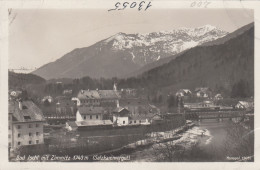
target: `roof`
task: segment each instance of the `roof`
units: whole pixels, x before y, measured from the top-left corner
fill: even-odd
[[[133,105],[135,106],[140,105],[145,105],[149,106],[149,104],[147,100],[137,99],[120,99],[119,103],[121,107],[122,106],[126,106]]]
[[[239,101],[238,104],[240,104],[244,106],[246,108],[253,107],[254,103],[253,105],[253,102]]]
[[[84,114],[88,115],[97,114],[103,113],[104,111],[103,107],[93,107],[81,106],[77,108],[79,109],[78,110],[80,114]]]
[[[118,91],[110,90],[81,90],[78,94],[77,98],[78,97],[80,99],[116,99],[120,98],[120,95]]]
[[[212,104],[214,102],[210,101],[203,101],[204,104]]]
[[[199,87],[201,88],[197,88],[196,87],[195,92],[199,92],[199,91],[204,93],[208,91],[209,90],[211,90],[207,87]]]
[[[44,99],[54,99],[50,96],[46,96],[44,97],[42,98]]]
[[[100,98],[105,99],[118,99],[120,97],[118,92],[117,92],[113,90],[99,90],[97,91],[100,97]]]
[[[120,107],[115,108],[113,112],[120,112],[124,110],[130,111],[129,110],[125,108],[118,106]]]
[[[21,102],[22,108],[23,109],[19,109],[19,102],[17,101],[10,101],[9,104],[9,113],[12,113],[14,118],[13,120],[18,122],[22,122],[39,121],[45,121],[42,111],[31,101],[25,101]]]
[[[80,90],[77,97],[80,99],[100,99],[100,96],[97,90]]]
[[[188,89],[184,89],[182,90],[186,93],[190,93],[192,92]]]
[[[132,115],[130,116],[130,120],[134,120],[147,119],[151,119],[156,116],[161,116],[157,114],[147,113],[149,114],[142,114],[138,115],[140,114]]]
[[[216,94],[215,97],[221,97],[221,94]]]
[[[84,121],[77,121],[75,122],[78,127],[87,126],[92,126],[107,125],[111,125],[113,124],[111,120],[88,120]]]

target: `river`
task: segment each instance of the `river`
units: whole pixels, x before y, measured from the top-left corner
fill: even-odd
[[[190,162],[197,161],[201,162],[208,161],[212,162],[217,161],[217,162],[230,161],[238,161],[245,157],[249,160],[245,161],[253,161],[252,157],[248,159],[248,151],[238,149],[232,147],[235,146],[237,141],[241,139],[242,132],[238,131],[237,128],[238,124],[236,124],[232,121],[228,119],[225,119],[221,121],[215,120],[209,120],[195,121],[196,126],[195,126],[182,134],[182,138],[173,142],[182,145],[186,147],[193,144],[191,143],[196,141],[200,149],[194,150],[195,154],[191,156],[190,154],[188,158],[184,159],[181,161]],[[156,144],[149,148],[144,149],[135,151],[130,154],[131,161],[138,162],[151,162],[158,161],[158,157],[165,153],[156,153],[154,148]],[[243,155],[241,156],[236,156],[234,155]],[[241,143],[241,141],[237,142],[237,143]],[[253,145],[252,143],[249,144]],[[247,147],[242,147],[243,148]]]

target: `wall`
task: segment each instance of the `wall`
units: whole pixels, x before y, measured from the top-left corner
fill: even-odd
[[[128,125],[129,121],[128,123],[128,117],[118,117],[117,122],[118,125]],[[125,120],[125,124],[123,123]]]
[[[29,142],[30,141],[32,141],[31,145],[36,144],[36,140],[39,140],[39,143],[37,144],[42,144],[44,143],[43,136],[43,122],[35,122],[31,123],[27,122],[25,123],[20,123],[14,124],[12,125],[13,131],[13,135],[12,135],[14,143],[13,142],[13,147],[15,148],[19,146],[25,145],[30,145]],[[36,132],[39,132],[39,135],[37,136],[36,137]],[[18,129],[18,125],[22,126],[20,127],[22,128]],[[21,144],[19,145],[18,146],[18,142],[21,142]],[[29,133],[33,134],[31,135],[33,136],[29,136]],[[31,128],[29,128],[29,123],[31,126]],[[36,124],[38,124],[38,127],[36,127]],[[18,137],[18,134],[20,134],[20,137]]]
[[[77,111],[76,116],[76,121],[92,120],[101,120],[103,119],[103,117],[101,113],[97,114],[87,115],[82,115],[78,112],[80,111]],[[95,117],[98,116],[98,118]],[[92,115],[92,119],[91,118]]]

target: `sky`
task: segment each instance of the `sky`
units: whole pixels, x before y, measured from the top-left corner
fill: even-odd
[[[10,18],[9,33],[9,68],[14,69],[23,67],[28,68],[39,67],[47,63],[52,62],[62,57],[62,56],[76,48],[87,47],[99,41],[107,38],[119,32],[130,33],[146,33],[160,31],[167,31],[182,27],[197,27],[209,24],[217,27],[228,32],[232,32],[245,25],[253,22],[253,10],[243,9],[152,9],[145,11],[128,10],[112,12],[102,9],[38,9],[17,9],[12,11]]]

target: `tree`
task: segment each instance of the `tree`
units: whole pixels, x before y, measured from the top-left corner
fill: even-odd
[[[177,105],[176,100],[174,95],[170,95],[168,98],[167,102],[168,104],[168,108],[176,107]]]
[[[44,102],[44,106],[48,107],[49,105],[50,107],[50,103],[47,98]]]
[[[232,86],[231,97],[234,98],[238,97],[245,98],[250,96],[250,90],[248,84],[245,80],[240,80],[240,81],[236,83]]]

